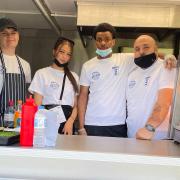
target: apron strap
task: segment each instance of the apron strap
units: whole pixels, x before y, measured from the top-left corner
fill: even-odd
[[[6,71],[5,65],[2,53],[2,50],[0,50],[0,58],[2,66],[3,76],[3,80],[2,85],[3,83],[2,88],[0,94],[0,126],[4,126],[4,124],[3,117],[4,119],[3,114],[3,112],[2,114],[3,110],[3,106],[1,105],[3,102],[3,97],[2,97],[4,90],[5,77]]]
[[[61,91],[60,97],[60,101],[62,101],[62,99],[64,91],[65,83],[66,77],[66,73],[64,73],[63,81]]]
[[[22,98],[24,98],[22,100],[24,103],[25,99],[26,85],[25,75],[22,65],[18,56],[16,54],[16,56],[20,70],[21,78],[20,77],[21,85],[22,85],[21,90],[20,90],[22,94]]]

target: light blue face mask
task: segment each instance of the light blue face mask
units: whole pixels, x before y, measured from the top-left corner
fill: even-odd
[[[96,53],[97,54],[102,57],[105,57],[111,54],[112,52],[112,48],[110,48],[103,50],[97,48]]]

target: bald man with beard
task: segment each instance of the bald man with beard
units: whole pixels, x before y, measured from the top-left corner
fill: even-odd
[[[169,111],[172,101],[174,84],[175,74],[175,69],[171,70],[171,71],[164,67],[162,60],[158,59],[157,46],[155,40],[151,37],[147,35],[141,35],[135,40],[134,47],[134,54],[135,58],[134,61],[136,66],[131,72],[128,77],[127,90],[126,94],[127,98],[127,108],[128,114],[127,121],[128,133],[128,137],[135,137],[138,139],[145,139],[149,140],[154,139],[164,139],[168,138],[168,127],[169,121],[166,117]]]

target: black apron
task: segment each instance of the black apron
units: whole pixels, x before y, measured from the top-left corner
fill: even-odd
[[[73,108],[71,107],[73,106],[67,105],[61,105],[63,112],[65,116],[66,120],[71,116]],[[66,74],[64,74],[62,86],[60,97],[60,99],[59,97],[61,103],[62,99],[64,91],[65,84],[66,78]],[[58,106],[60,105],[52,104],[47,104],[49,105],[44,105],[45,109],[49,109],[48,110],[53,108],[57,106]],[[59,134],[63,134],[63,133],[62,131],[66,122],[62,122],[64,123],[60,123],[60,125],[58,131]],[[75,128],[73,123],[73,135],[75,132]]]
[[[1,50],[0,54],[0,58],[3,70],[3,86],[0,95],[0,126],[3,126],[4,124],[3,120],[4,114],[5,111],[8,105],[9,100],[11,100],[16,104],[18,100],[22,100],[24,103],[25,99],[26,91],[26,86],[25,75],[19,58],[16,56],[18,63],[20,71],[20,74],[14,73],[6,73],[6,69],[4,60],[3,55]]]

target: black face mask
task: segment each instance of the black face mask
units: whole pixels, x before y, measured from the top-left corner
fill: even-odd
[[[68,66],[68,62],[63,64],[62,64],[56,59],[54,59],[54,63],[59,67],[67,67]]]
[[[134,63],[138,66],[144,69],[148,68],[148,67],[152,66],[152,65],[156,60],[157,58],[155,53],[151,53],[153,54],[150,54],[136,58],[134,59]]]

